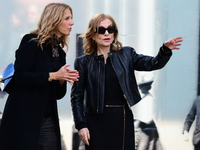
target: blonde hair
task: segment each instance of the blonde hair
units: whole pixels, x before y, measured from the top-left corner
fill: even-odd
[[[53,36],[54,36],[57,31],[57,27],[61,22],[63,20],[63,16],[64,16],[67,9],[68,9],[72,12],[70,13],[73,14],[72,9],[69,5],[62,3],[49,3],[44,9],[42,13],[36,29],[30,32],[30,33],[34,34],[38,34],[37,38],[36,39],[38,40],[38,44],[42,47],[42,43],[43,44],[48,40],[50,40],[51,41]],[[61,42],[60,44],[63,49],[66,46],[68,49],[68,44],[69,40],[68,36],[64,35],[63,34],[61,38]]]
[[[96,28],[99,26],[100,22],[106,19],[107,19],[111,20],[112,24],[112,25],[116,27],[116,29],[114,33],[114,40],[112,46],[111,44],[111,49],[117,51],[121,49],[122,47],[121,41],[120,43],[117,38],[118,38],[118,29],[116,23],[112,17],[110,15],[104,14],[100,13],[102,14],[97,14],[94,16],[93,16],[88,25],[88,29],[87,29],[86,33],[83,34],[78,36],[83,38],[83,45],[84,53],[88,55],[91,55],[95,53],[96,51],[97,45],[93,38],[96,33]]]

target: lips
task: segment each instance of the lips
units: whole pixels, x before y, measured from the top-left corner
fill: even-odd
[[[109,39],[111,38],[105,38],[102,40],[107,41],[111,40]]]

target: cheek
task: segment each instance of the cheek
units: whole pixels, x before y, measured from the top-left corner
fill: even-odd
[[[111,37],[112,41],[114,40],[114,33]]]
[[[62,22],[59,26],[59,29],[62,30],[62,29],[67,27],[67,23],[66,22]]]
[[[97,41],[101,40],[101,37],[98,35],[94,36],[93,39],[95,41]]]
[[[60,24],[57,28],[58,31],[60,32],[62,28],[62,24]]]

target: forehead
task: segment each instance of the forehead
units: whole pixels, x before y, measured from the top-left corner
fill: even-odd
[[[106,27],[112,25],[112,21],[109,19],[107,18],[103,20],[99,23],[99,27],[100,26]]]
[[[67,8],[64,13],[64,16],[71,16],[72,14],[71,15],[71,10],[68,8]]]

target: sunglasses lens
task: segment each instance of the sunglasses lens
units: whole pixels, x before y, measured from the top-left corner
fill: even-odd
[[[104,34],[106,31],[107,29],[108,33],[114,33],[115,31],[115,26],[111,26],[107,28],[101,27],[97,27],[97,33],[102,34]]]
[[[104,34],[106,30],[107,29],[103,27],[99,27],[98,26],[97,31],[99,34]]]
[[[114,33],[115,31],[115,27],[113,26],[109,27],[107,29],[109,33]]]

